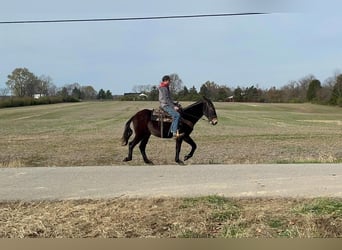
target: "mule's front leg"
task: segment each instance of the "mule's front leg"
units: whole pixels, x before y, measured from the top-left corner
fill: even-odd
[[[176,151],[175,160],[178,164],[182,165],[185,163],[179,159],[179,155],[181,150],[181,146],[183,138],[178,138],[176,141]]]
[[[191,146],[191,150],[189,154],[185,155],[184,160],[185,161],[192,157],[197,147],[196,143],[194,142],[190,136],[186,137],[184,139],[185,143],[186,142]]]

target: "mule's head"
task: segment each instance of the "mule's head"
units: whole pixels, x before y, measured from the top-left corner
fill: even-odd
[[[211,100],[205,97],[203,97],[203,104],[204,102],[203,109],[203,113],[208,119],[210,124],[215,125],[219,122],[218,121],[216,111],[214,106]]]

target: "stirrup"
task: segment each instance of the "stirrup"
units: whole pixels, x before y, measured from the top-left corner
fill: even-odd
[[[180,138],[184,136],[184,133],[179,133],[179,130],[177,130],[175,134],[172,136],[176,139]]]

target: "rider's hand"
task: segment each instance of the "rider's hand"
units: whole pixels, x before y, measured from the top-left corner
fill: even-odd
[[[179,107],[178,106],[174,106],[174,108],[177,112],[179,109]]]

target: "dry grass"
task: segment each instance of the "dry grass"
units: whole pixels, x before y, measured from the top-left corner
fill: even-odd
[[[250,238],[280,238],[342,237],[342,200],[332,199],[310,199],[306,200],[286,199],[228,199],[217,196],[208,196],[210,197],[190,198],[128,199],[39,202],[25,203],[21,202],[5,203],[0,204],[1,221],[0,226],[0,238],[82,238],[86,237],[115,238]]]
[[[193,158],[189,160],[189,164],[268,163],[325,162],[342,162],[342,112],[341,108],[306,104],[255,104],[233,103],[215,103],[220,123],[214,127],[202,120],[197,123],[192,136],[198,146]],[[0,109],[0,167],[51,166],[117,165],[139,165],[144,164],[138,148],[134,148],[133,161],[123,164],[122,159],[127,156],[127,147],[122,147],[120,142],[125,122],[141,108],[155,108],[159,104],[155,102],[86,102],[73,104],[63,104],[7,109]],[[174,147],[174,141],[152,137],[146,149],[148,156],[156,164],[174,164],[174,159]],[[190,149],[188,145],[184,143],[181,155],[188,153]],[[190,103],[183,103],[184,107]]]

